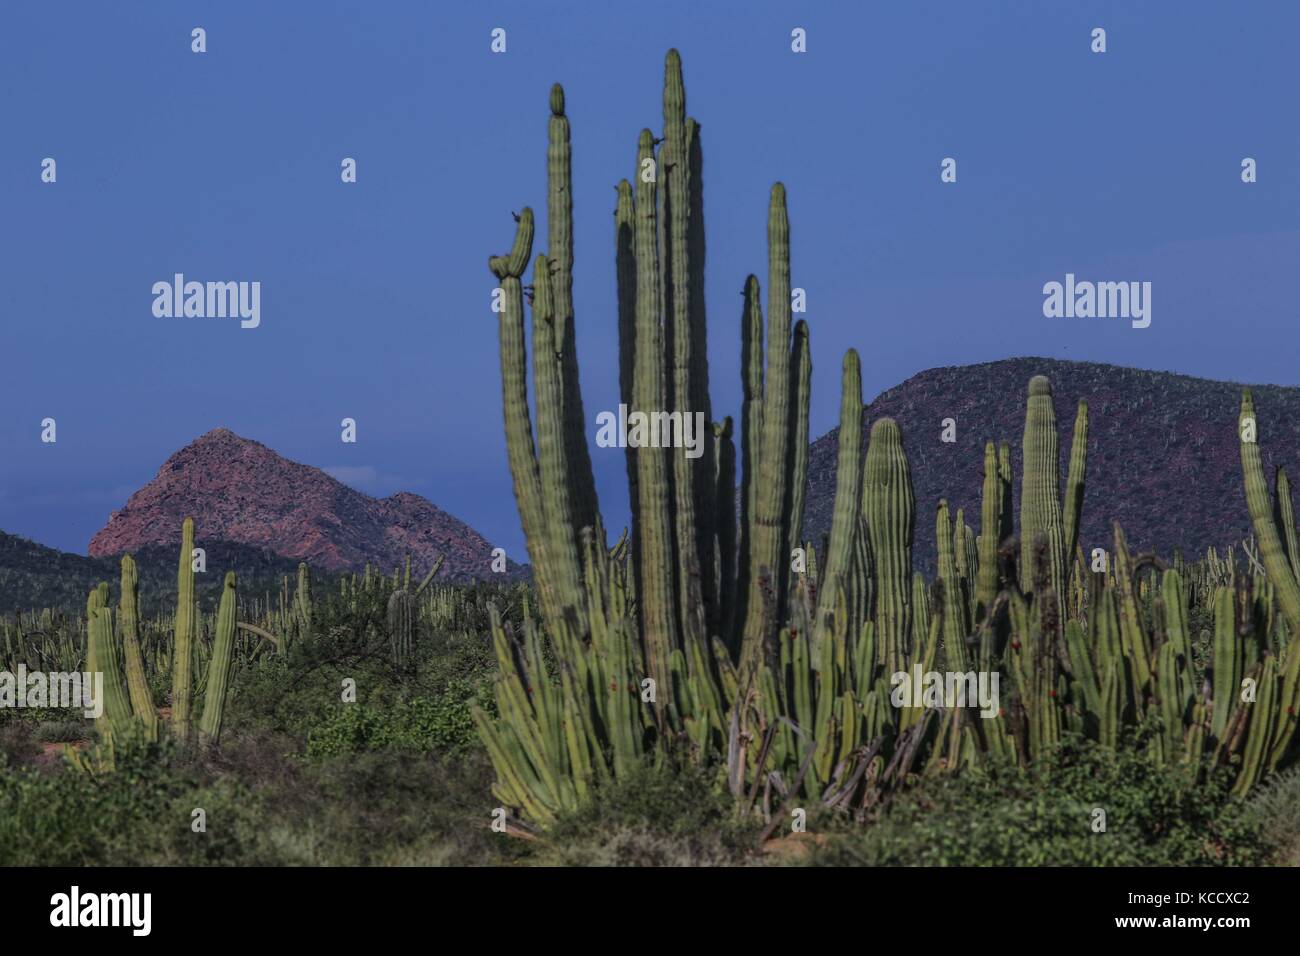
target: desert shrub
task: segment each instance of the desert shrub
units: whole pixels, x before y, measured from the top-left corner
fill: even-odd
[[[420,753],[456,754],[479,744],[469,707],[477,700],[481,707],[486,701],[487,684],[457,678],[448,682],[438,696],[399,700],[380,706],[367,703],[340,704],[307,733],[306,754],[312,757],[332,757],[364,751],[401,750]]]
[[[1132,746],[1112,753],[1089,741],[1068,737],[1059,749],[1027,771],[996,762],[960,775],[922,779],[865,827],[832,834],[813,858],[820,864],[1041,866],[1048,865],[1162,866],[1247,865],[1262,862],[1266,851],[1259,827],[1241,803],[1230,798],[1231,776],[1222,770],[1203,772],[1201,782],[1190,785],[1182,767],[1156,767],[1144,750]],[[1105,832],[1093,832],[1094,809],[1105,810]]]
[[[1250,820],[1259,827],[1264,842],[1270,852],[1270,862],[1276,865],[1300,866],[1300,767],[1295,767],[1273,777],[1256,789],[1248,801],[1247,810]]]
[[[34,741],[43,743],[52,742],[67,742],[85,739],[90,736],[91,726],[86,719],[65,719],[63,720],[48,720],[41,723],[34,728],[31,736]]]
[[[534,852],[537,862],[552,865],[614,866],[672,866],[739,865],[755,860],[754,844],[760,825],[737,817],[730,798],[722,794],[713,773],[690,764],[667,763],[662,766],[645,765],[629,776],[601,785],[582,809],[561,818]]]
[[[167,743],[120,752],[115,772],[93,775],[66,767],[49,774],[29,768],[0,768],[0,865],[44,865],[53,866],[260,863],[257,809],[252,796],[233,779],[204,783],[191,771],[177,763]],[[207,812],[208,832],[191,830],[192,810],[201,807]]]

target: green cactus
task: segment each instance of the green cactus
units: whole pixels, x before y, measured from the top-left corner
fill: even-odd
[[[172,714],[171,725],[173,734],[183,742],[189,739],[191,727],[191,714],[193,695],[193,670],[194,642],[197,623],[197,607],[195,602],[193,561],[194,537],[194,521],[188,517],[183,520],[181,549],[178,572],[178,595],[175,615],[172,682]]]
[[[980,522],[978,573],[975,603],[975,622],[982,622],[994,603],[999,587],[997,556],[1001,540],[1003,497],[996,450],[994,443],[990,441],[985,444]]]
[[[95,723],[101,739],[111,750],[114,740],[129,734],[132,720],[131,706],[124,690],[125,683],[117,643],[114,635],[112,611],[102,603],[101,593],[89,619],[89,636],[86,668],[91,675],[102,675],[103,710]]]
[[[1291,565],[1274,520],[1258,442],[1259,427],[1250,390],[1246,388],[1243,392],[1238,422],[1238,432],[1247,507],[1259,548],[1260,558],[1275,589],[1279,604],[1285,617],[1291,634],[1300,634],[1300,583]]]
[[[218,612],[211,659],[208,665],[202,712],[199,724],[199,737],[202,748],[208,749],[218,743],[223,720],[225,703],[233,664],[236,626],[236,572],[230,571],[225,576]]]
[[[389,596],[387,607],[387,629],[390,642],[391,655],[394,665],[399,668],[407,668],[411,661],[415,643],[415,609],[413,597],[404,589],[398,589]]]
[[[862,510],[867,522],[874,567],[875,619],[877,628],[879,661],[890,674],[904,669],[911,621],[912,575],[912,547],[915,517],[915,500],[908,462],[903,448],[901,431],[892,418],[882,418],[873,423],[864,464]]]
[[[118,625],[121,633],[123,657],[132,711],[141,721],[145,729],[146,738],[151,741],[156,740],[158,735],[158,720],[145,670],[139,642],[138,573],[134,560],[130,555],[124,555],[121,560],[121,580]]]
[[[772,187],[768,215],[768,253],[769,259],[766,366],[763,383],[761,421],[750,527],[749,588],[742,639],[742,667],[750,673],[770,647],[785,609],[791,544],[798,537],[790,528],[800,520],[789,512],[799,455],[789,453],[797,421],[806,420],[807,408],[796,405],[807,392],[799,386],[803,376],[800,337],[792,348],[789,248],[789,226],[784,185],[777,183]],[[793,378],[791,374],[792,358],[798,363]]]
[[[842,372],[842,385],[836,473],[835,509],[832,518],[830,546],[822,579],[815,638],[817,648],[828,638],[835,619],[836,604],[839,595],[850,593],[852,586],[850,576],[861,513],[862,415],[860,359],[856,351],[852,349],[845,353]],[[851,621],[845,621],[846,628],[851,626]]]
[[[1050,383],[1045,376],[1036,375],[1029,384],[1023,444],[1023,466],[1020,514],[1021,554],[1019,573],[1022,591],[1031,591],[1036,570],[1033,563],[1039,536],[1045,539],[1048,580],[1052,589],[1059,594],[1064,593],[1064,571],[1065,565],[1062,516],[1059,494],[1060,482],[1057,426]]]

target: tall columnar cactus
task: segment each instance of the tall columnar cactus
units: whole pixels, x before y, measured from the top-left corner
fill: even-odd
[[[310,570],[306,563],[300,563],[298,568],[297,587],[295,594],[293,609],[295,628],[299,636],[303,638],[309,638],[312,632],[313,610]],[[409,577],[409,556],[408,558],[407,572]]]
[[[197,619],[197,607],[195,601],[193,560],[194,538],[194,520],[188,516],[182,524],[182,541],[178,572],[178,587],[174,631],[172,698],[172,731],[182,741],[189,740],[193,694],[193,668],[194,642]]]
[[[134,559],[129,555],[124,555],[121,560],[121,581],[118,625],[121,633],[123,657],[132,710],[141,721],[148,739],[156,741],[158,730],[158,721],[146,675],[139,640],[138,573]]]
[[[199,737],[201,745],[205,750],[215,745],[219,738],[223,720],[225,703],[233,663],[236,631],[236,572],[230,571],[225,576],[218,612],[211,658],[208,665],[204,695],[203,711],[199,723]]]
[[[791,356],[791,367],[794,374],[792,381],[790,452],[793,459],[788,485],[789,501],[785,509],[786,533],[785,555],[790,556],[802,541],[802,527],[809,455],[809,416],[812,367],[808,325],[801,319],[795,324]]]
[[[1284,468],[1279,467],[1276,471],[1274,493],[1274,517],[1293,573],[1300,577],[1300,544],[1297,540],[1297,531],[1290,485],[1288,474]]]
[[[90,616],[87,669],[93,675],[102,675],[103,712],[96,722],[101,740],[111,748],[114,741],[129,733],[132,717],[131,707],[124,689],[124,681],[120,656],[114,634],[112,611],[104,605],[101,594]]]
[[[1300,584],[1289,561],[1274,519],[1258,443],[1259,427],[1250,390],[1245,389],[1242,396],[1238,425],[1238,430],[1246,503],[1259,548],[1260,556],[1292,635],[1300,635]]]
[[[547,161],[548,196],[547,201],[548,249],[552,307],[559,381],[560,427],[564,442],[561,468],[564,478],[565,511],[573,517],[575,547],[579,545],[581,529],[594,526],[598,507],[591,464],[585,438],[585,418],[579,385],[572,289],[573,246],[571,154],[569,121],[566,115],[563,88],[557,83],[551,89]]]
[[[669,494],[669,464],[666,451],[654,447],[637,449],[638,545],[640,578],[637,583],[644,651],[650,676],[666,686],[669,681],[669,655],[678,643],[676,560],[673,554],[673,522]],[[634,405],[639,410],[664,410],[667,406],[667,391],[664,372],[656,212],[657,200],[656,176],[637,175],[635,198],[633,248],[636,262],[635,359],[633,386]],[[650,130],[642,129],[638,143],[637,170],[655,170],[654,137]]]
[[[1214,619],[1212,709],[1212,733],[1217,738],[1223,739],[1231,714],[1238,705],[1242,676],[1247,666],[1244,643],[1237,629],[1235,593],[1231,587],[1219,587],[1214,596]]]
[[[938,580],[942,588],[942,624],[945,658],[949,671],[963,672],[968,668],[965,642],[968,632],[965,603],[961,593],[961,583],[956,566],[952,528],[947,500],[940,500],[936,516],[936,529]]]
[[[901,430],[892,418],[880,418],[872,425],[864,466],[862,507],[869,533],[874,566],[875,616],[880,661],[890,673],[901,670],[908,647],[912,593],[912,548],[916,507],[909,466],[903,447]]]
[[[401,669],[410,663],[415,641],[415,613],[414,602],[409,592],[404,589],[398,589],[389,596],[387,607],[387,627],[393,664]]]
[[[975,622],[982,622],[992,606],[999,589],[997,556],[1001,540],[1002,514],[1002,491],[995,445],[990,441],[985,444],[980,524],[978,543],[979,556],[977,586],[975,598]]]
[[[1023,441],[1023,465],[1020,513],[1021,555],[1019,571],[1021,590],[1031,590],[1035,572],[1033,561],[1038,537],[1045,537],[1047,544],[1048,580],[1057,594],[1064,593],[1065,558],[1060,497],[1058,435],[1050,381],[1045,376],[1037,375],[1030,380]]]
[[[547,257],[540,255],[535,258],[532,308],[533,365],[537,409],[537,460],[540,476],[547,548],[556,586],[565,603],[581,614],[579,540],[575,534],[574,481],[570,476],[572,444],[565,432],[564,355],[557,337],[560,332],[553,293],[553,284]]]
[[[772,187],[768,215],[768,325],[766,343],[767,362],[763,384],[762,413],[750,534],[749,587],[742,645],[742,664],[751,669],[771,645],[777,624],[784,616],[790,562],[791,520],[792,487],[797,456],[790,453],[797,420],[808,413],[795,405],[801,394],[798,386],[800,371],[791,377],[792,354],[797,360],[797,343],[792,350],[789,244],[789,224],[784,185],[777,183]]]
[[[663,139],[658,158],[663,301],[665,355],[672,368],[665,381],[667,408],[685,415],[700,411],[708,421],[707,394],[696,381],[705,369],[702,300],[691,282],[696,271],[702,272],[702,245],[692,245],[690,220],[696,195],[702,188],[692,169],[685,95],[680,56],[672,49],[665,59],[663,98]],[[675,541],[686,559],[678,562],[677,589],[681,632],[689,641],[703,638],[705,604],[714,605],[713,589],[707,582],[712,576],[711,516],[713,500],[705,491],[713,466],[709,453],[694,461],[678,451],[671,454]]]
[[[763,321],[760,286],[756,276],[750,275],[746,280],[742,294],[741,337],[742,402],[741,419],[741,483],[739,492],[738,567],[737,603],[731,640],[735,650],[741,646],[745,626],[749,620],[747,612],[753,575],[754,540],[753,532],[757,511],[757,496],[760,485],[756,474],[760,455],[763,415],[764,374],[763,369]]]
[[[851,348],[844,356],[836,474],[835,508],[832,518],[831,533],[824,575],[822,579],[816,636],[817,645],[828,638],[840,592],[851,593],[852,583],[849,579],[861,514],[862,445],[863,409],[861,398],[861,372],[859,355]]]
[[[1086,400],[1079,400],[1072,437],[1063,513],[1063,560],[1068,568],[1073,562],[1078,542],[1085,488],[1088,429],[1088,405]],[[1066,581],[1063,576],[1062,587]]]

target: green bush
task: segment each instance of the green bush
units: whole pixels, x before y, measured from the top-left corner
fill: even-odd
[[[669,764],[659,767],[645,765],[631,775],[601,786],[583,808],[560,819],[534,853],[536,861],[547,865],[614,866],[672,866],[739,865],[755,860],[754,845],[761,824],[741,819],[734,812],[731,799],[723,794],[713,773],[691,764]]]
[[[462,679],[455,679],[448,682],[442,694],[435,697],[418,697],[408,700],[399,700],[380,706],[362,702],[338,704],[326,718],[307,733],[306,752],[309,757],[330,757],[366,751],[398,750],[419,753],[456,754],[478,744],[469,706],[486,692],[486,685]]]
[[[1029,771],[997,764],[956,776],[926,779],[899,796],[887,812],[879,813],[867,827],[833,833],[812,860],[820,864],[1007,866],[1168,866],[1247,865],[1263,862],[1267,851],[1258,824],[1240,803],[1230,799],[1231,776],[1220,770],[1191,786],[1181,767],[1156,767],[1142,749],[1130,746],[1111,754],[1092,742],[1068,737],[1059,750]],[[1095,809],[1105,811],[1105,832],[1094,832]]]
[[[1250,820],[1258,826],[1271,855],[1270,862],[1276,865],[1300,866],[1300,767],[1294,767],[1289,770],[1274,776],[1258,788],[1250,797],[1247,808]]]

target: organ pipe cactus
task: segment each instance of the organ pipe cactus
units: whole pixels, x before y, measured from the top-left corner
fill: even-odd
[[[187,516],[182,523],[182,540],[178,574],[178,592],[175,616],[172,686],[172,733],[184,742],[190,735],[193,692],[193,674],[194,640],[197,618],[194,590],[193,551],[194,545],[194,520]]]
[[[874,568],[875,614],[879,662],[891,673],[903,670],[911,621],[912,585],[911,552],[915,518],[915,501],[908,462],[903,449],[901,431],[892,418],[880,418],[872,425],[864,466],[862,509],[867,522]]]
[[[397,589],[389,597],[387,608],[387,626],[393,663],[400,668],[406,667],[410,662],[415,640],[415,613],[414,602],[409,592],[404,589]]]
[[[121,633],[123,658],[130,698],[131,708],[144,726],[147,739],[156,741],[158,732],[158,720],[144,667],[139,641],[138,571],[131,555],[124,555],[121,560],[121,582],[118,624]]]
[[[836,476],[835,509],[833,513],[829,550],[821,586],[821,604],[818,608],[816,645],[827,639],[833,622],[837,595],[850,593],[852,582],[848,580],[861,514],[862,418],[860,361],[856,350],[849,350],[844,357]]]
[[[1203,756],[1240,768],[1243,789],[1289,759],[1295,727],[1282,717],[1300,686],[1300,644],[1270,629],[1274,592],[1290,624],[1284,590],[1298,586],[1285,549],[1290,585],[1278,585],[1264,534],[1256,532],[1268,580],[1239,576],[1243,604],[1222,594],[1212,676],[1193,655],[1188,613],[1232,578],[1231,563],[1150,574],[1150,556],[1132,556],[1117,524],[1109,572],[1088,574],[1079,543],[1087,465],[1088,405],[1078,404],[1063,493],[1052,386],[1040,375],[1030,381],[1024,434],[1017,575],[1011,453],[1007,442],[986,444],[979,537],[941,501],[935,516],[939,572],[933,588],[911,566],[916,502],[898,423],[879,418],[862,453],[861,364],[852,352],[844,360],[835,504],[829,541],[817,551],[801,537],[811,366],[807,327],[791,316],[788,212],[783,185],[769,195],[767,316],[753,275],[742,288],[739,475],[729,419],[709,424],[703,293],[702,155],[699,126],[686,115],[680,59],[671,51],[665,63],[663,136],[640,131],[635,178],[618,183],[614,216],[619,338],[619,397],[632,411],[706,415],[701,460],[646,443],[630,443],[625,460],[632,511],[631,537],[609,550],[590,479],[573,338],[571,159],[563,90],[552,88],[548,134],[547,250],[535,254],[533,213],[523,208],[510,253],[488,260],[501,285],[500,339],[506,446],[540,608],[540,620],[526,613],[520,636],[492,611],[498,716],[473,715],[498,776],[493,792],[511,810],[545,827],[648,759],[715,761],[739,807],[772,818],[785,797],[861,808],[879,788],[900,785],[910,774],[952,772],[992,755],[1029,761],[1050,752],[1069,728],[1116,748],[1130,727],[1154,712],[1164,720],[1152,757],[1199,767]],[[947,667],[964,672],[978,650],[979,668],[1003,671],[1012,699],[999,715],[978,721],[962,708],[937,715],[921,704],[890,706],[893,674],[937,666],[941,646]],[[1270,681],[1271,714],[1257,718],[1231,703],[1242,673],[1258,673]],[[1243,449],[1249,499],[1256,483],[1275,539],[1286,539],[1282,474],[1275,508]],[[532,357],[526,350],[523,276],[531,259]],[[791,550],[805,548],[807,570],[791,573]]]
[[[96,722],[101,740],[111,749],[114,741],[129,733],[132,716],[129,700],[124,690],[124,681],[119,650],[114,636],[112,611],[97,601],[89,621],[89,637],[86,669],[92,674],[102,674],[103,688],[103,712]]]
[[[1276,591],[1279,604],[1285,617],[1291,634],[1300,636],[1300,584],[1291,566],[1274,520],[1258,442],[1259,428],[1251,393],[1248,389],[1243,391],[1238,422],[1238,432],[1247,507],[1259,548],[1260,558]]]
[[[1050,585],[1058,594],[1063,593],[1064,551],[1061,506],[1059,496],[1060,479],[1057,426],[1050,383],[1046,377],[1039,375],[1032,378],[1029,385],[1023,444],[1023,467],[1020,510],[1021,559],[1019,571],[1022,591],[1031,590],[1035,572],[1033,561],[1038,539],[1042,535],[1047,545],[1045,556]]]
[[[204,749],[210,748],[218,742],[222,725],[225,704],[233,662],[236,627],[236,574],[232,571],[226,574],[220,599],[211,658],[207,667],[203,710],[199,725],[199,740]]]

